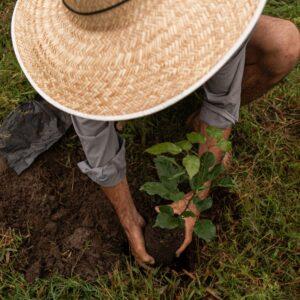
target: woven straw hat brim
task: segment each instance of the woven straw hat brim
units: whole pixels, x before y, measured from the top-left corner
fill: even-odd
[[[157,112],[177,102],[198,88],[218,71],[244,42],[254,27],[265,5],[266,0],[131,0],[110,11],[92,16],[83,16],[72,13],[63,5],[61,0],[17,0],[12,22],[12,39],[17,58],[27,78],[40,95],[53,105],[68,113],[90,119],[107,121],[133,119]]]

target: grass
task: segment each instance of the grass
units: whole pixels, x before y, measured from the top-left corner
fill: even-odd
[[[299,80],[300,70],[298,66],[287,78],[259,101],[241,111],[241,121],[234,130],[235,157],[231,174],[237,182],[236,190],[240,198],[235,208],[224,208],[221,212],[223,221],[219,226],[219,238],[200,251],[197,270],[192,274],[170,272],[155,270],[145,273],[129,261],[126,269],[116,268],[113,273],[98,278],[96,282],[89,283],[76,278],[63,278],[58,276],[47,279],[40,279],[31,284],[26,282],[23,275],[15,271],[14,264],[18,257],[18,250],[23,237],[12,230],[0,233],[0,298],[5,299],[198,299],[214,299],[222,298],[229,299],[298,299],[300,278],[297,269],[300,261],[297,251],[299,247],[299,173],[300,165],[298,161],[300,151],[297,139],[297,107],[300,97]],[[14,1],[8,0],[0,2],[0,120],[22,102],[30,101],[36,95],[20,70],[13,53],[9,33],[9,25]],[[183,134],[182,129],[183,116],[180,108],[175,107],[151,117],[132,122],[128,125],[124,134],[127,138],[129,164],[145,164],[144,156],[140,148],[164,140],[167,135],[171,139]],[[290,19],[299,25],[300,5],[294,0],[284,1],[270,0],[265,13]],[[135,175],[145,177],[143,167]],[[197,103],[196,95],[192,95],[193,101]],[[238,221],[234,216],[238,210]]]

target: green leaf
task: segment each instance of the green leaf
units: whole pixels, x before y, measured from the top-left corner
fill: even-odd
[[[158,155],[166,153],[170,153],[171,154],[176,155],[182,152],[182,149],[173,143],[167,142],[163,143],[161,143],[153,146],[147,149],[146,150],[147,153],[154,155]]]
[[[191,181],[190,179],[190,186],[193,191],[197,191],[198,192],[206,189],[208,188],[204,186],[204,183],[208,180],[205,180],[205,176],[202,175],[205,175],[201,172],[201,168],[200,167],[200,172],[193,177]]]
[[[201,173],[201,170],[199,173],[194,176],[192,180],[190,180],[190,187],[193,191],[198,192],[202,191],[207,189],[207,187],[203,185],[207,180],[205,180],[205,179]]]
[[[163,205],[165,206],[160,206],[159,209],[160,212],[166,214],[173,216],[174,214],[173,208],[168,205]]]
[[[207,190],[209,187],[202,185],[204,186],[197,186],[197,192],[204,191],[202,190]]]
[[[199,171],[200,165],[200,160],[198,156],[194,155],[187,155],[183,160],[183,166],[185,167],[188,174],[191,180]]]
[[[195,132],[191,132],[186,135],[189,142],[191,142],[192,144],[201,143],[199,144],[203,144],[207,141],[206,140],[205,136],[200,133]]]
[[[210,169],[214,166],[215,162],[215,155],[211,152],[205,152],[200,158],[200,169],[197,175],[195,176],[190,184],[192,189],[194,190],[198,190],[202,187],[205,182],[209,180],[209,173]]]
[[[161,164],[166,165],[173,168],[180,167],[176,161],[175,158],[162,155],[159,155],[152,160],[157,164]],[[168,176],[173,173],[172,171],[170,174],[164,174],[164,176]],[[156,166],[157,168],[157,165]]]
[[[175,192],[177,193],[173,193],[169,195],[169,199],[167,200],[171,200],[175,202],[176,202],[183,199],[185,195],[183,192]]]
[[[183,221],[181,218],[167,214],[163,213],[159,213],[157,216],[156,221],[154,227],[159,227],[163,229],[174,229],[178,227],[183,226]]]
[[[184,141],[180,141],[176,143],[175,144],[182,149],[182,150],[187,151],[191,150],[193,146],[191,142],[186,140],[182,140]]]
[[[145,191],[147,193],[152,196],[153,195],[158,195],[162,197],[163,198],[165,198],[170,192],[162,183],[158,182],[146,182],[140,189],[141,191]]]
[[[214,166],[216,159],[215,160],[215,156],[212,152],[206,151],[201,157],[201,165],[203,169],[202,171],[208,172],[211,167]]]
[[[216,237],[216,228],[214,224],[213,224],[211,220],[203,219],[196,221],[196,223],[194,229],[195,234],[200,238],[206,241],[207,242],[209,242]]]
[[[233,185],[235,185],[233,180],[229,177],[224,177],[226,178],[222,178],[217,184],[217,186],[230,188],[233,187],[235,186]]]
[[[211,137],[216,139],[218,141],[223,138],[223,130],[215,127],[213,126],[208,126],[206,129],[206,133]]]
[[[184,174],[185,176],[186,172],[184,171],[180,171],[180,172],[175,174],[171,177],[168,178],[168,180],[182,179],[180,178],[183,177]]]
[[[179,192],[178,188],[177,187],[179,182],[181,182],[185,174],[185,170],[179,165],[177,163],[174,158],[172,158],[164,156],[157,156],[154,160],[155,166],[160,180],[165,187],[170,191],[174,192]]]
[[[155,165],[158,175],[160,179],[164,178],[164,179],[168,178],[171,179],[176,175],[177,175],[185,170],[180,166],[179,166],[174,158],[172,158],[164,156],[157,156],[154,160]]]
[[[182,218],[195,217],[197,216],[191,211],[184,211],[181,215]]]
[[[196,206],[200,212],[206,211],[207,210],[211,208],[213,203],[213,201],[211,197],[207,198],[203,200],[201,200],[197,197],[194,197],[193,200],[193,202]]]
[[[162,185],[164,184],[160,182],[146,182],[140,189],[141,191],[145,191],[148,194],[152,196],[154,195],[158,195],[162,198],[168,200],[177,201],[181,200],[184,196],[184,194],[183,192],[175,191],[175,192],[168,190],[166,186]]]
[[[219,141],[217,145],[222,151],[227,152],[231,151],[232,149],[232,143],[230,141],[226,140],[223,140]]]
[[[214,180],[219,177],[219,175],[223,173],[224,171],[225,170],[223,165],[221,164],[216,165],[208,174],[209,180]]]

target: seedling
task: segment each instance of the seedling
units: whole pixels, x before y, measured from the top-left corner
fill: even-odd
[[[141,190],[152,196],[157,195],[166,200],[173,202],[179,201],[185,196],[185,192],[181,188],[188,185],[194,196],[192,200],[200,212],[204,212],[212,207],[213,201],[211,197],[201,200],[197,196],[199,192],[206,189],[204,183],[211,180],[211,188],[218,187],[232,187],[233,183],[231,179],[223,176],[224,172],[224,168],[222,164],[216,162],[215,155],[211,152],[207,151],[199,158],[197,148],[200,144],[205,144],[206,140],[205,136],[196,132],[191,132],[186,135],[186,139],[175,143],[170,142],[166,142],[155,145],[147,149],[146,152],[155,156],[153,161],[158,175],[159,181],[155,182],[146,182],[141,188]],[[169,205],[160,206],[160,211],[157,216],[156,221],[154,226],[166,229],[173,229],[184,226],[184,219],[190,217],[196,217],[192,211],[188,210],[188,204],[185,211],[180,215],[175,215],[173,210]],[[194,229],[195,234],[207,242],[211,241],[216,235],[216,228],[210,219],[200,219],[196,221]],[[206,131],[209,136],[215,139],[219,148],[225,153],[231,150],[231,143],[223,138],[223,134],[221,130],[214,127],[208,127]]]

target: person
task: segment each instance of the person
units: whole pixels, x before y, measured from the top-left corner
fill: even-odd
[[[289,21],[267,16],[261,16],[259,20],[247,41],[214,76],[204,84],[205,98],[199,111],[194,113],[190,120],[196,131],[199,131],[207,137],[206,144],[200,146],[199,155],[208,150],[214,153],[218,161],[227,164],[230,158],[226,155],[223,159],[221,150],[216,146],[215,141],[207,136],[206,129],[208,125],[217,127],[223,130],[223,135],[225,139],[229,138],[233,126],[238,120],[240,104],[247,104],[259,98],[289,73],[298,62],[300,55],[300,36],[297,27]],[[125,144],[116,131],[114,122],[95,121],[72,115],[70,120],[64,115],[65,129],[72,123],[79,138],[86,156],[86,160],[78,164],[79,168],[93,180],[100,185],[113,206],[126,234],[133,254],[138,264],[145,266],[154,264],[154,259],[146,252],[143,234],[144,220],[136,209],[126,176]],[[37,155],[48,149],[50,144],[57,140],[62,134],[57,134],[53,140],[53,135],[47,138],[52,142],[47,144],[47,139],[42,139],[46,146],[37,150],[32,148],[32,153],[26,149],[26,165],[19,161],[14,165],[15,156],[10,156],[10,150],[6,152],[5,147],[0,148],[2,173],[8,166],[18,169],[18,164],[22,165],[20,172],[29,166]],[[195,222],[195,218],[186,218],[185,223],[185,238],[183,243],[175,254],[180,255],[192,241],[192,233]],[[189,209],[199,216],[198,211],[189,200],[191,196],[189,193],[181,200],[171,205],[176,213],[181,213],[189,202]],[[199,198],[204,199],[208,196],[210,183],[206,182],[207,189],[199,193]],[[22,154],[22,148],[18,153],[18,159]],[[63,117],[54,114],[58,119]]]

